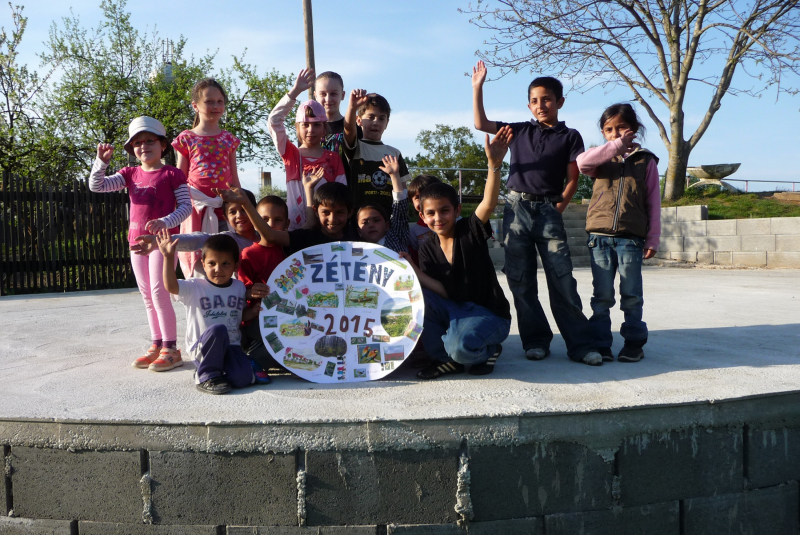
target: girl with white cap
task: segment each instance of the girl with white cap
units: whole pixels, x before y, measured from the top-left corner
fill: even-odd
[[[168,229],[170,233],[176,233],[181,222],[189,216],[191,209],[190,197],[185,174],[179,169],[162,163],[161,157],[168,146],[164,127],[158,120],[145,116],[136,118],[129,124],[129,137],[123,148],[141,162],[141,166],[124,168],[110,176],[105,176],[106,169],[114,151],[114,145],[100,142],[97,147],[97,157],[93,165],[89,181],[90,190],[94,192],[110,192],[127,188],[130,198],[130,223],[128,237],[130,246],[137,246],[136,237],[142,234],[157,234],[161,231]],[[164,287],[162,266],[163,260],[161,253],[156,250],[147,256],[131,255],[131,261],[137,284],[144,301],[151,333],[152,344],[145,354],[134,361],[132,366],[157,371],[164,371],[182,365],[181,353],[177,348],[176,318],[170,299],[170,295]]]
[[[285,165],[287,190],[287,203],[289,210],[289,230],[301,228],[306,224],[306,198],[302,179],[302,175],[313,175],[318,169],[322,170],[324,180],[319,180],[316,189],[328,182],[337,182],[347,185],[347,179],[341,159],[337,153],[323,149],[321,145],[325,138],[328,128],[326,112],[323,106],[313,99],[300,104],[296,113],[296,129],[299,148],[288,139],[284,124],[284,120],[294,105],[298,96],[314,84],[315,76],[313,69],[302,69],[290,91],[278,103],[269,115],[268,123],[271,136]]]

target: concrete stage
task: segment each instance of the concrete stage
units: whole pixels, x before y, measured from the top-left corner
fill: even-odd
[[[95,533],[166,533],[147,523],[182,526],[180,533],[205,533],[224,525],[229,533],[274,533],[307,533],[298,524],[334,534],[344,524],[362,525],[340,533],[459,533],[458,521],[475,533],[572,533],[729,533],[704,529],[724,519],[736,533],[759,525],[758,533],[797,533],[800,466],[800,270],[751,270],[645,267],[645,318],[651,331],[643,362],[633,364],[609,363],[597,368],[569,361],[558,333],[549,358],[540,362],[525,361],[515,321],[494,374],[480,378],[462,374],[428,382],[417,381],[414,369],[402,368],[380,382],[320,386],[284,374],[266,386],[256,386],[224,396],[207,396],[194,389],[191,364],[163,374],[134,369],[129,364],[148,344],[148,331],[140,295],[132,290],[0,298],[0,312],[6,324],[0,342],[0,441],[6,461],[6,486],[0,493],[0,511],[29,519],[0,519],[0,532]],[[215,493],[240,471],[259,480],[240,484],[268,487],[253,505],[245,499],[193,506],[184,504],[193,492]],[[585,311],[590,313],[591,273],[587,267],[574,270]],[[552,324],[544,277],[539,274],[541,297]],[[91,476],[94,482],[71,499],[63,489],[78,488]],[[176,304],[182,348],[184,307]],[[623,318],[617,307],[611,314],[616,333]],[[229,474],[211,485],[207,473]],[[623,343],[615,333],[615,353]]]

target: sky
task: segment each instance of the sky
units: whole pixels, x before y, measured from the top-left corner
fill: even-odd
[[[385,0],[342,0],[335,2],[315,0],[313,7],[316,71],[332,70],[342,74],[347,92],[358,87],[383,94],[393,109],[383,141],[411,157],[421,151],[415,139],[419,132],[439,124],[470,127],[482,144],[484,135],[474,130],[472,118],[472,94],[470,78],[466,75],[477,61],[476,53],[492,35],[470,23],[468,15],[457,11],[469,7],[469,0],[406,0],[398,3]],[[283,73],[296,73],[305,66],[302,0],[238,0],[227,4],[205,0],[131,3],[126,7],[139,31],[156,29],[162,38],[187,37],[187,53],[198,56],[217,49],[217,66],[230,66],[232,56],[247,50],[247,61],[257,66],[262,73],[274,68]],[[766,189],[792,189],[792,179],[800,192],[800,168],[791,160],[800,145],[800,96],[777,95],[773,88],[760,98],[726,95],[706,134],[692,153],[689,164],[742,163],[735,179],[780,181],[784,184],[749,184],[750,191]],[[95,26],[102,16],[98,0],[15,0],[25,6],[28,25],[18,60],[38,68],[37,53],[43,52],[51,24],[74,12],[86,28]],[[596,122],[609,104],[632,99],[625,89],[608,91],[598,87],[582,93],[570,89],[570,80],[564,80],[566,100],[558,118],[581,132],[587,147],[604,143]],[[488,119],[512,122],[529,120],[525,90],[533,76],[550,74],[525,70],[486,83],[483,91]],[[690,90],[685,107],[687,133],[697,127],[708,105],[708,92]],[[638,111],[648,131],[643,145],[660,157],[659,171],[663,174],[669,158],[655,126],[637,104]],[[258,165],[241,162],[240,177],[245,188],[258,190]],[[283,187],[286,177],[281,167],[271,168],[274,185]],[[0,5],[0,26],[11,28],[10,10]],[[749,87],[758,84],[739,72],[733,82]],[[713,67],[701,64],[696,68],[698,77]],[[784,79],[784,83],[800,87],[797,77]],[[662,106],[657,112],[665,122],[668,115]],[[489,80],[499,75],[499,70],[490,68]]]

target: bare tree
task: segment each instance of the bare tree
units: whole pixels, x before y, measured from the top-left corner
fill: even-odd
[[[756,96],[773,86],[780,92],[796,93],[797,89],[782,82],[784,77],[800,74],[800,0],[480,0],[462,12],[470,14],[472,23],[495,34],[485,43],[488,48],[477,54],[490,65],[500,67],[503,75],[525,68],[569,79],[577,90],[601,87],[626,86],[655,123],[669,156],[666,178],[665,199],[677,199],[683,192],[689,156],[706,131],[726,94]],[[708,99],[708,105],[698,127],[687,139],[685,133],[684,104],[692,88],[692,99]],[[704,64],[702,76],[690,76],[696,64]],[[747,76],[737,78],[738,88],[731,85],[738,70]]]

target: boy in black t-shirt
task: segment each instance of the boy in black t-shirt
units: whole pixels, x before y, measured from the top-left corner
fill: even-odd
[[[423,189],[420,195],[421,214],[434,233],[419,249],[419,268],[414,267],[423,288],[425,303],[425,318],[421,340],[434,363],[417,374],[420,379],[433,379],[443,375],[463,372],[466,365],[470,365],[469,374],[484,375],[492,372],[496,361],[502,350],[501,344],[508,336],[511,322],[510,307],[498,282],[493,263],[489,255],[487,241],[493,235],[488,220],[497,204],[500,184],[500,168],[512,137],[511,128],[505,127],[499,130],[490,144],[487,134],[485,148],[489,164],[489,169],[483,200],[469,218],[458,219],[461,209],[456,191],[449,184],[433,184]]]

